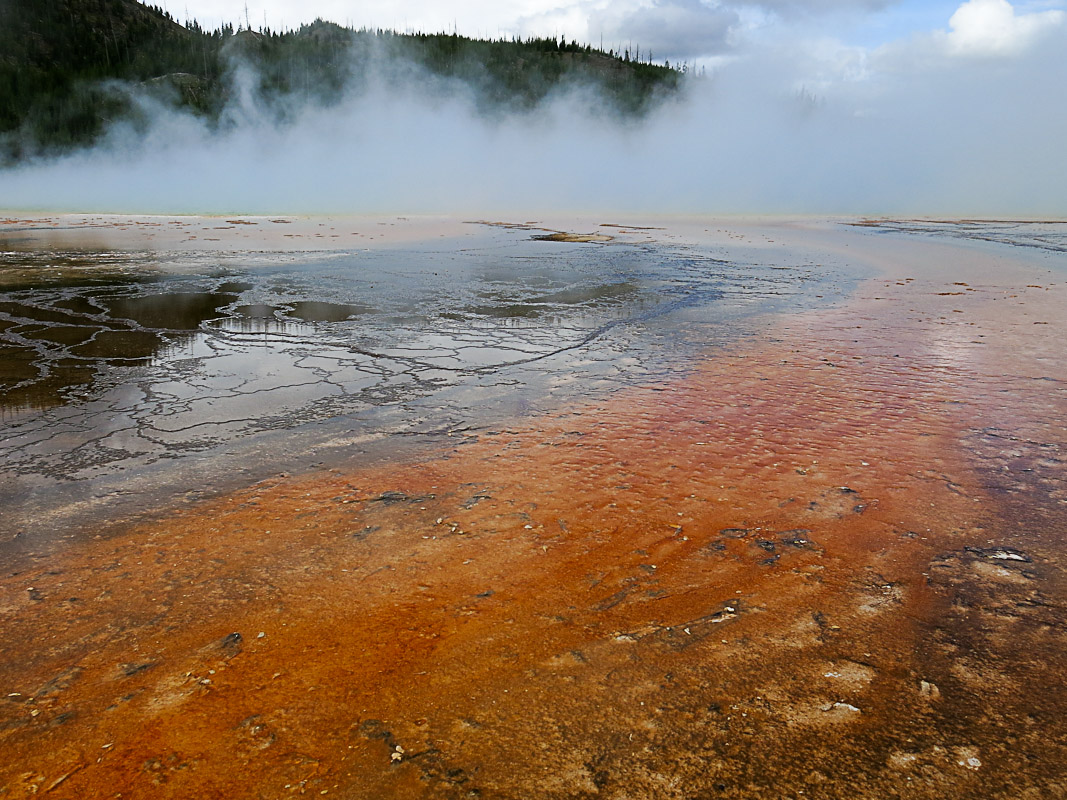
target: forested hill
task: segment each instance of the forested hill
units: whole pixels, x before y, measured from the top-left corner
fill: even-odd
[[[225,28],[207,32],[196,23],[180,24],[164,11],[132,0],[0,0],[0,159],[9,162],[31,155],[58,152],[94,142],[110,123],[123,118],[137,122],[137,105],[131,101],[130,86],[215,122],[234,89],[232,78],[236,64],[253,66],[263,101],[283,114],[302,102],[332,103],[375,76],[383,80],[400,80],[417,68],[468,84],[481,110],[532,108],[554,89],[573,83],[592,86],[618,114],[641,114],[679,86],[681,71],[640,59],[637,53],[607,53],[573,42],[551,39],[475,40],[452,34],[402,34],[386,31],[353,30],[319,20],[290,32]]]

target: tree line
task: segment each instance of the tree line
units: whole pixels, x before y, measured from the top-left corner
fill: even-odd
[[[5,0],[0,3],[0,158],[9,163],[31,156],[64,151],[96,142],[109,125],[122,119],[138,125],[138,106],[131,100],[130,86],[215,124],[234,91],[231,75],[239,63],[252,67],[260,96],[281,113],[301,102],[331,103],[372,79],[399,80],[414,69],[469,85],[481,110],[531,110],[552,91],[570,84],[592,86],[616,113],[633,116],[649,112],[658,99],[678,89],[682,71],[605,51],[564,38],[473,39],[453,33],[402,33],[379,29],[350,29],[320,19],[287,32],[226,25],[207,31],[195,21],[180,24],[166,10],[131,0]]]

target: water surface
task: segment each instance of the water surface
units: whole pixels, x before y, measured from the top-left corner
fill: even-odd
[[[410,443],[473,430],[574,397],[683,371],[694,351],[738,337],[763,312],[821,302],[836,292],[832,267],[801,251],[767,255],[740,243],[728,251],[655,241],[562,242],[537,240],[526,228],[470,226],[478,235],[458,241],[377,248],[294,251],[59,249],[31,235],[10,240],[0,255],[0,478],[0,500],[11,510],[0,524],[6,534],[38,538],[68,529],[73,521],[102,520],[280,471],[360,457],[391,456]]]

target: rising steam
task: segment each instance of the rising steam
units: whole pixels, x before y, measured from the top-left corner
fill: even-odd
[[[1067,39],[1059,20],[1049,20],[1050,35],[1039,37],[1026,28],[1025,52],[996,39],[983,51],[983,29],[965,14],[956,30],[881,48],[827,74],[827,64],[780,49],[753,50],[686,82],[679,98],[666,101],[641,120],[624,121],[604,110],[593,93],[572,87],[529,112],[487,115],[461,87],[428,86],[424,77],[370,81],[335,104],[295,106],[282,116],[265,109],[248,79],[217,128],[143,96],[138,101],[150,120],[146,130],[116,127],[97,148],[0,171],[0,205],[23,210],[179,213],[385,213],[526,214],[537,211],[1031,215],[1067,215],[1067,106],[1060,100],[1067,81]],[[970,0],[987,6],[1004,0]]]

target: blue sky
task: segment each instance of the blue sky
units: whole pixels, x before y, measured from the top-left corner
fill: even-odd
[[[904,38],[914,33],[925,32],[947,27],[948,21],[960,3],[931,0],[908,0],[890,4],[884,9],[855,15],[854,21],[844,21],[839,32],[847,40],[854,44],[873,47],[887,42]]]
[[[1062,25],[1065,2],[1054,0],[968,0],[961,2],[934,0],[457,0],[449,4],[426,0],[363,0],[357,4],[346,0],[168,0],[167,9],[179,19],[195,18],[208,28],[227,22],[242,25],[247,18],[253,28],[289,29],[319,17],[352,26],[426,31],[455,30],[474,37],[561,35],[609,48],[641,47],[643,53],[651,49],[657,61],[667,59],[709,64],[740,54],[757,52],[763,47],[802,47],[813,53],[852,48],[867,52],[949,32],[955,14],[969,9],[970,20],[985,16],[990,27],[1003,26],[1005,15],[1041,22],[1042,29]]]

